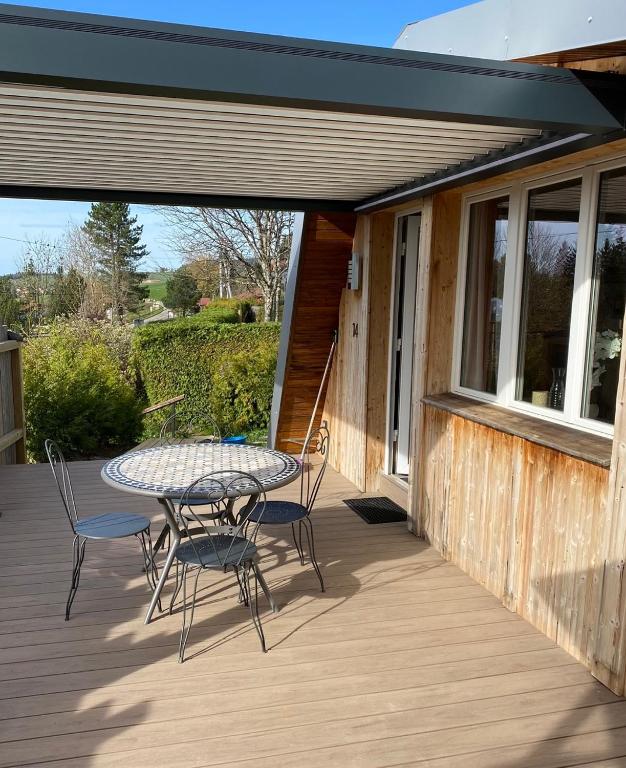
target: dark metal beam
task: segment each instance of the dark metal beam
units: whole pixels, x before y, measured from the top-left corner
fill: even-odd
[[[585,134],[577,134],[569,136],[559,136],[551,135],[526,144],[522,149],[516,148],[489,154],[479,160],[461,164],[452,168],[432,174],[411,183],[357,203],[354,209],[359,213],[369,213],[422,198],[429,195],[489,178],[495,178],[503,174],[606,143],[626,138],[626,132],[620,130],[602,136]]]
[[[79,188],[32,186],[22,186],[6,184],[0,184],[0,198],[39,199],[90,202],[126,202],[134,204],[201,207],[214,208],[231,208],[264,210],[307,211],[354,211],[355,201],[322,200],[278,197],[241,196],[184,194],[168,192],[133,191],[123,190],[108,190],[92,188]]]
[[[143,94],[360,113],[576,132],[601,133],[620,127],[613,116],[570,71],[518,63],[483,60],[210,29],[189,26],[47,10],[1,4],[0,9],[0,80],[122,93]]]

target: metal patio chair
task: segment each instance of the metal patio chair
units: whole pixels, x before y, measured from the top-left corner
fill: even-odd
[[[195,481],[186,489],[180,501],[178,510],[180,522],[186,533],[188,539],[176,549],[175,558],[182,566],[182,576],[172,596],[170,611],[182,586],[183,592],[183,620],[179,646],[179,662],[183,663],[186,645],[193,620],[199,576],[202,571],[209,570],[227,572],[231,570],[235,573],[239,587],[240,601],[249,607],[252,621],[260,640],[262,651],[266,651],[265,639],[258,609],[258,585],[269,597],[269,591],[257,564],[258,552],[255,542],[243,534],[250,523],[250,514],[256,515],[251,530],[253,538],[266,505],[265,492],[257,479],[248,473],[237,471],[222,470],[206,474]],[[198,507],[190,502],[203,497],[213,508],[214,516],[223,521],[235,518],[234,505],[245,496],[250,497],[240,510],[235,523],[210,524],[205,515],[198,514]],[[196,570],[189,606],[187,596],[187,579],[189,572]],[[250,589],[251,576],[254,576],[254,595]]]
[[[163,445],[186,441],[205,443],[220,443],[222,439],[219,427],[216,422],[210,415],[196,414],[186,418],[182,417],[174,411],[161,425],[159,436],[159,444]]]
[[[294,543],[298,553],[301,565],[305,564],[302,542],[302,533],[303,527],[306,534],[311,562],[320,583],[321,591],[325,592],[325,586],[319,565],[316,558],[313,525],[311,519],[311,513],[327,467],[330,436],[327,426],[324,424],[310,434],[304,445],[301,455],[302,471],[300,479],[300,502],[271,500],[266,503],[262,518],[253,510],[248,518],[250,523],[254,522],[260,525],[291,525]],[[296,536],[296,522],[298,526],[298,531]]]
[[[80,518],[72,487],[68,466],[58,445],[49,439],[44,442],[46,452],[74,538],[72,547],[73,561],[71,586],[66,605],[65,620],[69,620],[71,608],[78,589],[81,569],[85,554],[87,540],[104,540],[124,538],[134,535],[141,544],[147,581],[151,591],[155,589],[158,576],[156,566],[153,561],[150,533],[150,520],[145,516],[133,513],[113,512]]]

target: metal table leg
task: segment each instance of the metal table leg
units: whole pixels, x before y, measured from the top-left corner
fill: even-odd
[[[161,592],[165,584],[178,547],[181,540],[181,536],[179,528],[175,518],[175,512],[171,500],[162,498],[158,501],[163,507],[168,527],[169,526],[171,537],[170,548],[158,582],[150,603],[144,623],[146,624],[150,623],[155,609],[159,601]]]
[[[262,589],[269,603],[273,613],[278,613],[279,609],[275,602],[267,584],[264,577],[261,572],[259,567],[257,563],[255,563],[255,571],[258,582]]]

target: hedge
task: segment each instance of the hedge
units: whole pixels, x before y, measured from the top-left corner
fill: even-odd
[[[136,443],[141,431],[141,405],[137,399],[135,387],[130,383],[123,368],[126,358],[126,338],[123,333],[111,332],[95,324],[91,326],[67,321],[54,324],[43,334],[29,338],[24,348],[24,383],[28,459],[36,461],[45,461],[44,441],[48,438],[56,439],[68,458],[88,458],[120,452]]]
[[[148,401],[154,404],[183,393],[186,399],[180,407],[181,418],[210,413],[224,435],[266,428],[269,422],[279,335],[279,324],[216,324],[200,323],[191,317],[160,324],[156,323],[136,329],[133,341],[135,364]],[[147,424],[147,434],[157,428]]]

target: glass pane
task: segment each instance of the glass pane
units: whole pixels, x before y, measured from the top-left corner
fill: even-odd
[[[623,320],[626,296],[626,168],[602,174],[601,179],[597,218],[589,335],[587,345],[587,363],[582,415],[607,423],[614,423],[623,329]]]
[[[502,304],[507,243],[508,213],[508,198],[501,198],[472,204],[470,208],[469,236],[465,293],[464,316],[460,385],[479,391],[495,394],[497,390],[497,378],[502,316]]]
[[[576,180],[532,191],[529,195],[528,206],[523,290],[521,312],[517,399],[538,405],[563,410],[564,402],[571,313],[577,245],[581,186],[581,180]]]

